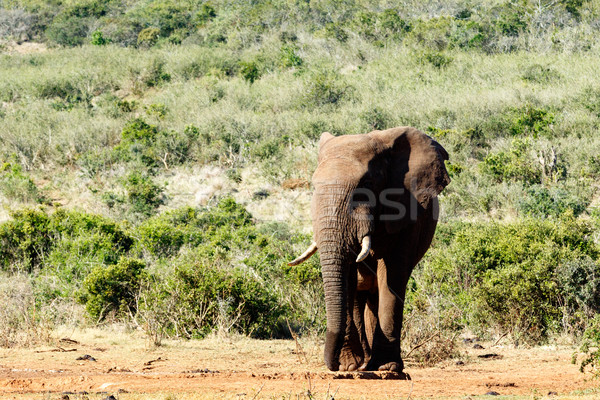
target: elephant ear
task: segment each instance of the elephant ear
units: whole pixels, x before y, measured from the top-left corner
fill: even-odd
[[[390,200],[402,203],[407,209],[408,216],[414,217],[429,207],[431,201],[451,182],[443,161],[448,160],[448,153],[441,145],[425,134],[413,128],[401,127],[373,133],[383,142],[385,151],[388,155],[388,189],[402,189],[386,197]],[[401,221],[386,221],[386,229],[392,233],[397,231],[409,221],[405,218]]]
[[[331,133],[327,132],[323,132],[320,137],[319,144],[319,163],[321,160],[321,153],[323,148],[326,143],[335,137]]]

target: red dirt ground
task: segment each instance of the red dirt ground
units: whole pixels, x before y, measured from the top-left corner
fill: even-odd
[[[325,399],[328,394],[336,399],[353,398],[448,398],[467,399],[493,392],[512,398],[543,399],[585,398],[590,399],[600,398],[599,382],[587,379],[571,361],[573,350],[565,346],[549,346],[530,349],[517,349],[507,346],[495,346],[477,350],[468,345],[463,345],[461,358],[445,362],[434,367],[421,368],[408,362],[405,370],[411,379],[391,373],[329,373],[321,361],[322,344],[317,340],[303,340],[300,351],[293,340],[253,340],[241,337],[225,338],[214,337],[198,341],[170,341],[157,348],[148,349],[143,339],[134,335],[97,331],[69,335],[72,342],[64,340],[51,347],[20,349],[0,349],[0,399],[38,398],[59,399],[67,393],[71,400],[84,398],[83,391],[91,399],[101,399],[112,393],[118,400],[147,398],[174,399],[226,398],[238,399],[301,398]],[[91,356],[97,361],[76,359],[85,355]],[[497,356],[482,358],[490,353]]]

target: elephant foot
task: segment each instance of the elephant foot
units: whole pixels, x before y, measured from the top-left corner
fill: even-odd
[[[362,361],[362,357],[360,357],[350,352],[346,353],[342,352],[339,359],[339,371],[354,371],[359,369],[363,365]]]
[[[374,360],[372,359],[366,367],[366,370],[375,371],[384,371],[395,372],[399,373],[403,371],[404,367],[402,360],[396,361],[389,361],[389,357],[387,360]]]
[[[363,357],[357,352],[353,351],[349,343],[342,348],[340,353],[339,360],[339,371],[356,371],[362,366],[363,362]]]
[[[402,363],[396,362],[388,362],[388,363],[381,365],[378,367],[378,371],[385,371],[398,372],[402,372],[403,368],[403,367]]]

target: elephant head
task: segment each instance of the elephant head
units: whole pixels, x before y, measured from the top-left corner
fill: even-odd
[[[314,237],[314,241],[307,251],[289,265],[297,265],[319,250],[321,262],[326,304],[327,328],[325,347],[325,362],[329,369],[337,370],[339,366],[338,358],[344,341],[348,340],[354,297],[356,290],[357,263],[372,255],[389,250],[390,237],[395,237],[401,242],[411,227],[420,224],[424,215],[433,215],[436,220],[437,196],[450,181],[444,165],[449,156],[440,144],[416,129],[405,127],[383,130],[361,135],[334,136],[326,132],[320,137],[318,164],[313,176],[314,191],[311,208]],[[430,245],[430,238],[428,243],[419,243],[424,249],[418,252],[408,266],[403,267],[412,269]],[[427,210],[434,210],[433,214],[427,214]]]

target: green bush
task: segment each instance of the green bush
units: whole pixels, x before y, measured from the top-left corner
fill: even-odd
[[[107,45],[106,44],[110,43],[110,41],[104,37],[102,31],[98,30],[97,30],[92,33],[90,44],[94,45],[99,46]]]
[[[178,165],[185,161],[190,161],[190,154],[196,149],[198,137],[200,133],[196,127],[190,126],[184,128],[183,132],[167,132],[159,130],[157,126],[149,124],[139,117],[128,123],[121,132],[121,142],[113,150],[111,157],[114,161],[129,162],[146,167],[151,172],[160,167],[168,168],[173,164]],[[162,105],[157,104],[148,106],[148,112],[161,118],[166,115],[166,108]]]
[[[549,188],[539,185],[533,185],[526,190],[526,196],[519,202],[519,210],[525,215],[541,218],[551,216],[557,217],[566,212],[570,212],[576,216],[582,213],[586,210],[589,201],[578,197],[574,194],[564,189],[555,187]]]
[[[446,307],[456,309],[461,316],[460,324],[473,330],[510,333],[514,340],[536,343],[545,340],[551,333],[560,333],[565,319],[584,309],[584,304],[573,299],[575,295],[569,292],[585,275],[588,279],[597,266],[578,261],[598,258],[599,252],[590,235],[593,230],[591,223],[566,215],[561,219],[551,221],[547,220],[527,219],[510,223],[489,222],[441,224],[434,245],[415,274],[415,279],[422,296],[434,296],[442,298]],[[596,295],[583,288],[577,291],[589,302]],[[568,310],[564,308],[565,303],[570,305]]]
[[[113,314],[117,317],[121,317],[136,313],[137,308],[136,299],[139,293],[143,280],[148,278],[143,261],[122,257],[116,264],[107,266],[95,267],[85,279],[77,300],[84,305],[90,317],[99,322],[105,319],[108,315]]]
[[[281,48],[280,62],[282,67],[286,68],[295,67],[301,67],[303,63],[303,59],[297,54],[298,47],[294,45],[283,45]]]
[[[139,32],[137,39],[137,45],[140,47],[151,47],[155,45],[160,37],[160,29],[149,27],[151,28],[146,28]]]
[[[188,207],[170,211],[157,216],[152,217],[146,220],[135,229],[138,245],[144,250],[157,257],[170,257],[176,254],[184,244],[198,245],[204,238],[202,226],[199,220],[198,210]]]
[[[23,269],[29,272],[34,269],[51,266],[59,269],[70,268],[76,258],[79,266],[83,265],[91,259],[104,263],[114,263],[120,254],[127,252],[133,246],[133,239],[116,223],[98,215],[60,209],[51,214],[41,209],[29,209],[25,208],[11,213],[12,219],[0,225],[0,263],[4,269],[13,270]],[[77,275],[82,273],[74,271]]]
[[[260,74],[259,67],[256,61],[246,61],[244,62],[240,62],[240,74],[245,80],[251,84],[256,80],[260,78]]]
[[[51,41],[64,46],[76,46],[84,44],[88,33],[88,23],[86,19],[73,16],[68,16],[64,15],[54,19],[51,24],[46,30],[46,37]]]
[[[600,375],[600,315],[595,315],[593,319],[590,322],[589,326],[584,333],[579,352],[583,354],[584,357],[580,365],[580,370],[582,373],[587,371],[591,372],[593,377],[598,378]],[[576,352],[573,358],[573,363],[576,363]]]
[[[32,209],[24,208],[11,213],[11,220],[0,224],[0,261],[3,269],[10,271],[19,271],[30,272],[39,267],[52,245],[52,235],[50,229],[50,218],[44,211],[37,209]]]
[[[526,2],[519,4],[515,2],[508,2],[503,5],[499,6],[495,9],[497,15],[494,22],[499,32],[503,35],[511,37],[519,36],[519,35],[527,30],[529,22],[528,17]]]
[[[499,181],[509,180],[520,181],[531,184],[540,182],[542,173],[541,168],[528,154],[530,144],[530,140],[512,139],[511,146],[508,150],[488,154],[481,165],[483,170],[494,177]]]
[[[350,98],[354,92],[354,88],[348,84],[336,72],[325,70],[316,73],[311,76],[306,83],[306,87],[302,99],[302,106],[310,109],[326,105],[337,105],[343,101]]]
[[[189,264],[177,266],[171,285],[178,286],[186,295],[180,301],[179,307],[192,310],[199,321],[201,316],[202,325],[197,325],[195,320],[180,322],[191,325],[187,329],[201,336],[223,325],[233,325],[243,333],[262,338],[281,335],[282,325],[280,320],[286,309],[279,304],[275,295],[268,290],[268,286],[266,282],[238,268],[225,268],[215,267],[206,261],[206,257]]]
[[[428,63],[439,69],[447,67],[448,65],[452,63],[453,59],[451,56],[448,56],[441,52],[425,52],[420,55],[419,59],[423,64]]]
[[[534,83],[548,84],[561,78],[561,74],[557,72],[554,68],[549,67],[538,64],[534,64],[526,68],[522,76],[523,80]]]
[[[33,181],[27,174],[23,172],[21,166],[17,164],[3,163],[0,166],[0,191],[6,198],[24,203],[39,203],[44,201],[44,197]]]
[[[150,177],[145,176],[138,172],[132,172],[125,178],[124,185],[127,192],[127,200],[133,211],[142,215],[147,216],[154,214],[157,208],[164,203],[163,195],[164,188],[154,183]]]
[[[535,108],[529,104],[528,104],[522,108],[515,110],[517,114],[510,129],[511,133],[516,136],[533,135],[534,139],[540,136],[552,137],[552,125],[555,121],[555,115],[550,110]]]
[[[581,312],[585,319],[591,318],[596,314],[600,314],[600,264],[589,256],[586,256],[581,258],[565,261],[558,266],[557,275],[559,286],[564,302],[564,306],[571,315],[576,313],[576,310]]]
[[[194,19],[197,25],[202,26],[211,21],[217,16],[216,10],[210,3],[204,2],[201,6],[199,10],[196,14]]]

